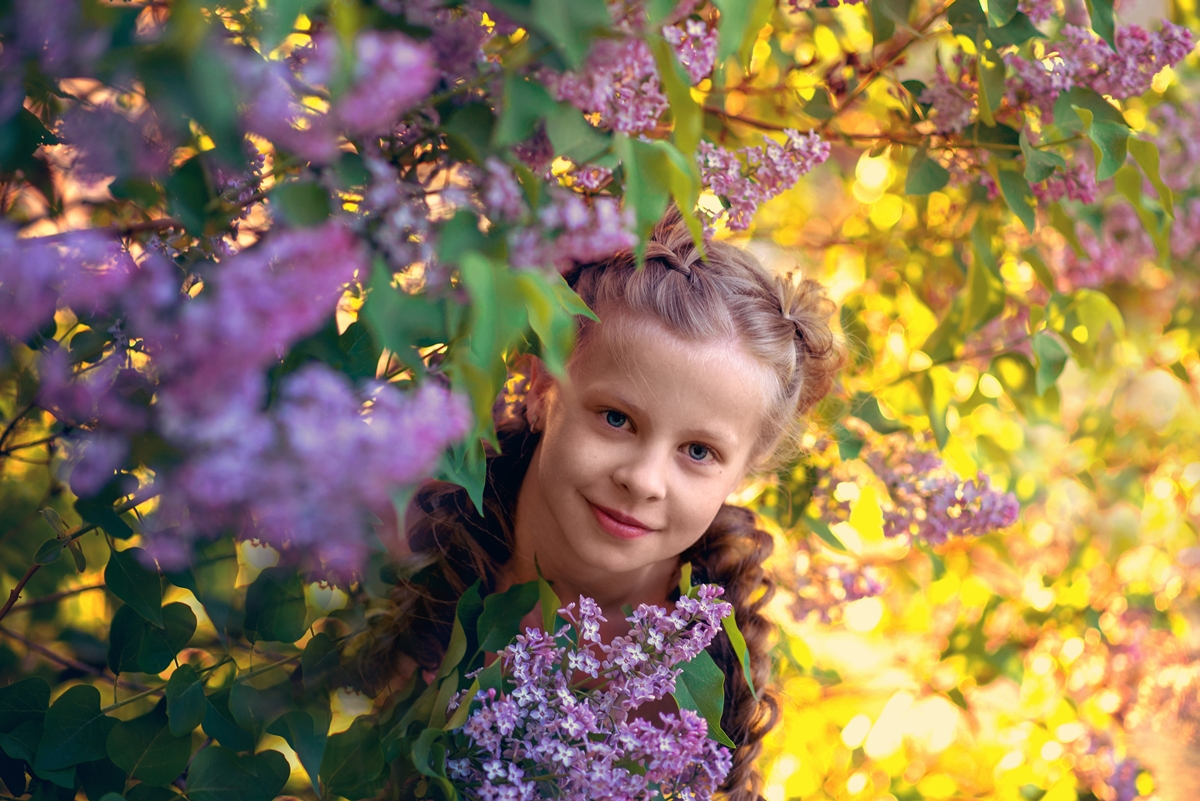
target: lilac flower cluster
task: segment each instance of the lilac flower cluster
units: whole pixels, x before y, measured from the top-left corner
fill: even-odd
[[[890,508],[884,508],[884,532],[886,536],[919,539],[934,545],[942,544],[952,537],[977,536],[1008,527],[1016,521],[1021,508],[1014,494],[994,490],[987,475],[981,472],[976,478],[964,481],[946,466],[936,452],[919,447],[910,438],[894,435],[883,439],[879,447],[865,452],[862,458],[886,487],[891,501]]]
[[[703,185],[730,204],[727,213],[729,229],[744,230],[749,227],[753,215],[758,206],[793,186],[800,178],[829,157],[831,146],[814,131],[804,134],[788,128],[784,144],[765,136],[765,145],[758,147],[743,147],[738,151],[742,158],[725,148],[708,142],[700,142],[697,153]]]
[[[148,525],[149,548],[165,566],[185,563],[191,539],[228,527],[275,544],[309,547],[335,572],[356,569],[365,553],[368,510],[385,508],[392,488],[418,480],[434,466],[444,446],[466,432],[471,418],[464,400],[433,384],[406,395],[390,385],[371,384],[358,393],[342,375],[320,365],[303,369],[282,382],[279,401],[267,408],[266,370],[332,313],[345,286],[368,267],[354,234],[339,221],[317,228],[280,232],[259,246],[226,259],[210,275],[195,298],[182,291],[174,265],[150,252],[137,264],[117,242],[94,230],[38,239],[17,239],[9,229],[0,230],[0,332],[23,339],[52,317],[59,302],[77,312],[99,315],[113,344],[83,365],[73,366],[66,350],[51,342],[41,360],[38,404],[75,430],[66,441],[71,489],[81,497],[91,496],[111,480],[130,452],[130,440],[153,435],[178,451],[178,464],[154,477],[162,502]],[[130,348],[150,357],[149,367],[134,370],[125,357]],[[154,396],[150,408],[129,399]]]
[[[839,619],[845,604],[865,598],[879,596],[886,588],[883,575],[874,566],[849,561],[848,557],[830,554],[827,550],[814,547],[807,539],[800,539],[791,544],[795,552],[790,564],[781,570],[775,581],[778,586],[786,588],[793,597],[787,608],[796,620],[803,622],[814,614],[825,624]]]
[[[654,129],[669,104],[663,90],[655,59],[649,47],[643,40],[633,37],[621,39],[600,39],[594,45],[583,67],[577,72],[553,73],[545,70],[540,77],[557,99],[569,102],[586,113],[599,115],[600,126],[627,134],[638,134]]]
[[[919,102],[929,104],[935,113],[932,118],[935,132],[942,134],[955,133],[967,128],[977,104],[976,97],[978,89],[960,54],[956,77],[952,79],[941,64],[937,65],[933,83],[924,89],[918,98]]]
[[[0,333],[25,340],[51,318],[59,302],[81,313],[106,308],[129,284],[135,265],[116,239],[95,231],[78,231],[40,239],[19,238],[10,226],[0,226]]]
[[[1076,229],[1083,253],[1077,254],[1070,249],[1065,252],[1061,261],[1049,263],[1063,291],[1086,287],[1096,287],[1115,282],[1134,282],[1144,263],[1155,258],[1156,250],[1154,243],[1132,207],[1124,199],[1107,206],[1104,211],[1104,223],[1099,234],[1087,224],[1076,224]]]
[[[1065,197],[1071,200],[1087,204],[1095,203],[1098,195],[1098,188],[1095,176],[1095,169],[1091,164],[1081,161],[1069,165],[1063,170],[1057,171],[1045,180],[1031,186],[1034,195],[1042,202],[1047,203],[1057,201]]]
[[[1004,59],[1013,73],[1007,84],[1010,103],[1017,104],[1026,99],[1049,117],[1059,94],[1080,85],[1120,100],[1141,94],[1148,90],[1155,75],[1167,66],[1173,66],[1187,57],[1194,45],[1192,33],[1185,27],[1164,21],[1160,31],[1152,34],[1136,24],[1118,28],[1115,37],[1116,51],[1091,31],[1075,25],[1064,25],[1061,31],[1063,38],[1041,61],[1031,61],[1010,53]]]
[[[606,644],[601,639],[600,624],[606,621],[594,600],[584,597],[558,611],[570,624],[552,634],[529,628],[499,654],[503,674],[516,686],[508,695],[491,688],[468,700],[478,704],[461,729],[471,741],[466,753],[447,759],[448,773],[466,797],[483,801],[528,801],[545,798],[585,801],[596,798],[646,799],[657,798],[705,801],[714,797],[731,767],[730,751],[707,737],[708,723],[692,710],[660,714],[658,723],[636,717],[637,707],[663,698],[673,691],[681,669],[676,666],[695,657],[710,643],[733,608],[719,599],[722,589],[702,584],[692,596],[681,596],[673,612],[643,604],[628,617],[630,631]]]
[[[685,21],[683,29],[677,26],[667,26],[662,29],[663,36],[671,45],[679,62],[685,69],[693,85],[697,84],[712,72],[716,60],[718,37],[716,29],[699,20],[691,19]]]

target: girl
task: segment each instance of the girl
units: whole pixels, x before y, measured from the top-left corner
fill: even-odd
[[[611,629],[602,633],[606,640],[623,632],[622,605],[646,603],[671,608],[682,562],[693,564],[693,581],[722,585],[747,642],[755,686],[765,687],[769,678],[768,623],[762,613],[774,590],[762,567],[774,544],[748,510],[723,503],[749,473],[773,458],[783,441],[794,442],[801,416],[828,392],[842,358],[827,320],[834,308],[816,282],[790,283],[769,276],[750,254],[727,244],[706,241],[707,260],[701,258],[677,212],[669,214],[654,231],[640,271],[631,252],[575,269],[566,279],[603,322],[581,320],[578,342],[562,381],[553,377],[537,359],[530,359],[525,396],[505,406],[497,422],[501,453],[490,456],[482,517],[457,485],[432,481],[419,490],[406,520],[404,549],[429,565],[397,588],[388,634],[377,647],[375,659],[399,672],[436,669],[449,638],[458,596],[478,578],[487,594],[537,577],[534,559],[561,599],[589,596],[600,602]],[[723,728],[737,744],[725,789],[733,801],[757,800],[760,781],[753,766],[764,735],[777,722],[777,705],[768,692],[755,699],[723,632],[708,650],[726,674]]]

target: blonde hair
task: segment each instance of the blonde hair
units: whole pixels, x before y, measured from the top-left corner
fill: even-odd
[[[836,309],[821,284],[812,280],[770,275],[750,252],[721,241],[706,241],[703,257],[681,216],[673,209],[656,227],[646,247],[641,268],[630,251],[598,264],[582,265],[566,275],[568,282],[602,320],[610,313],[657,322],[679,338],[698,342],[737,341],[769,374],[775,389],[756,451],[771,463],[792,457],[802,432],[806,413],[829,392],[843,361],[843,352],[828,321]],[[577,354],[597,323],[583,318]]]

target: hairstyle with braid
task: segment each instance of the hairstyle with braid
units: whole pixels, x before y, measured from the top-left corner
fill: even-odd
[[[569,284],[598,315],[619,314],[656,322],[688,342],[736,341],[776,379],[757,449],[760,466],[789,453],[798,441],[805,413],[828,393],[845,357],[828,321],[835,308],[818,282],[770,276],[750,253],[726,243],[706,240],[703,256],[674,209],[658,225],[648,243],[641,269],[633,253],[623,253],[600,263],[581,265],[566,275]],[[512,552],[514,519],[518,493],[541,435],[529,426],[521,398],[514,403],[497,404],[500,452],[489,455],[482,516],[476,512],[462,487],[444,482],[428,482],[416,493],[405,529],[408,547],[428,565],[393,591],[394,606],[363,668],[376,685],[389,680],[402,653],[427,670],[438,666],[451,632],[457,599],[478,578],[485,592],[493,591]],[[762,739],[778,720],[778,706],[770,690],[769,624],[763,612],[775,589],[762,565],[774,548],[770,535],[757,527],[751,511],[724,504],[704,534],[679,560],[692,563],[694,581],[722,585],[747,643],[757,699],[741,674],[741,666],[723,631],[708,649],[726,675],[723,727],[737,745],[724,789],[730,801],[757,801],[761,783],[755,765]],[[581,319],[576,354],[586,347],[596,322]]]

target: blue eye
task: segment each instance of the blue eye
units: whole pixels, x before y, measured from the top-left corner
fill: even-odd
[[[696,461],[704,461],[712,454],[708,447],[698,443],[692,443],[687,446],[688,457]]]
[[[627,415],[614,410],[610,410],[605,413],[605,419],[608,424],[615,428],[622,428],[628,420]]]

